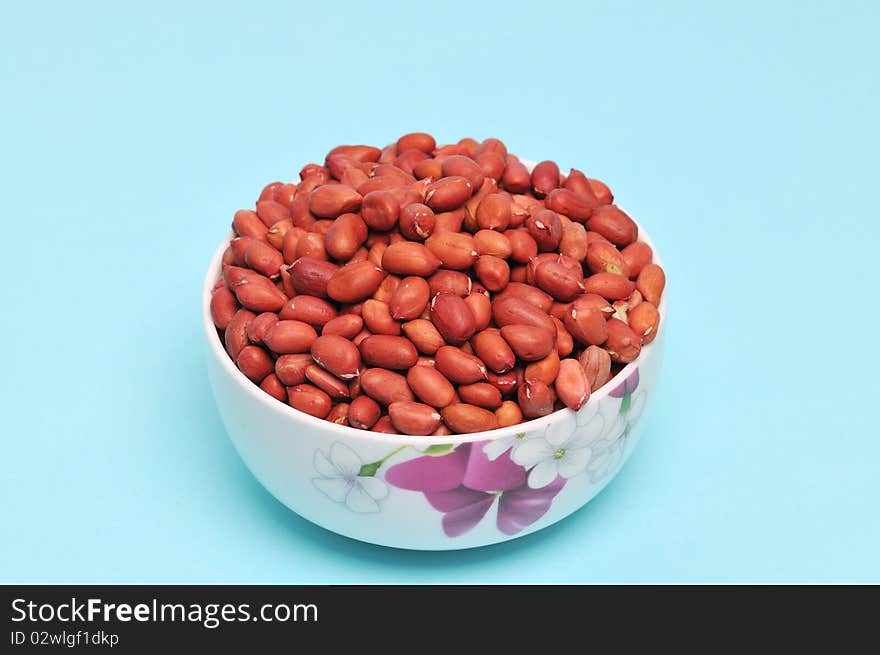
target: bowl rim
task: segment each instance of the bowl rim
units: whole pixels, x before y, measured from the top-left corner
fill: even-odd
[[[210,303],[213,287],[220,277],[222,257],[234,233],[230,231],[213,254],[203,283],[202,302],[202,319],[211,355],[217,358],[225,372],[233,378],[244,391],[269,410],[303,422],[317,429],[326,431],[333,435],[365,442],[395,445],[412,445],[415,441],[420,446],[448,445],[457,446],[461,444],[497,439],[523,432],[536,432],[561,419],[575,410],[565,408],[552,412],[546,416],[505,427],[475,433],[432,436],[423,436],[374,432],[333,423],[298,410],[271,396],[250,380],[236,367],[223,346],[210,312]],[[650,343],[643,347],[638,357],[627,365],[598,390],[592,393],[588,402],[599,402],[624,380],[659,347],[660,337],[659,330],[664,330],[668,293],[665,289],[658,310],[660,317],[660,326],[657,337]],[[639,231],[639,239],[651,247],[653,254],[652,263],[663,265],[649,236],[636,220]]]

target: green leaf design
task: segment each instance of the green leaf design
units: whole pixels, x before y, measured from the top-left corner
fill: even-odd
[[[623,396],[620,408],[620,414],[626,414],[629,410],[631,406],[631,394],[627,392]]]
[[[405,444],[393,450],[380,459],[374,462],[362,465],[357,476],[366,477],[374,477],[381,466],[391,457],[410,446]]]
[[[455,446],[452,444],[437,444],[427,447],[423,452],[424,455],[433,456],[442,456],[450,453],[454,450]]]
[[[374,477],[382,464],[384,460],[380,460],[378,461],[362,465],[358,473],[358,476],[363,477]]]

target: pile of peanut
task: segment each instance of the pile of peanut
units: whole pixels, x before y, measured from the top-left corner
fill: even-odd
[[[211,313],[229,355],[244,375],[273,397],[315,417],[364,430],[415,435],[469,433],[509,426],[567,407],[577,410],[657,333],[665,273],[652,260],[652,248],[638,240],[638,225],[614,203],[609,187],[573,168],[564,176],[553,161],[541,161],[531,172],[494,137],[478,142],[469,138],[439,148],[431,134],[413,133],[382,149],[365,145],[339,146],[328,152],[323,165],[309,163],[300,172],[300,183],[273,182],[264,188],[253,210],[236,211],[232,225],[235,235],[223,257],[223,274],[212,292]]]

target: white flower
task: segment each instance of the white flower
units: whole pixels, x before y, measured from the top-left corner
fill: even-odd
[[[605,420],[608,426],[599,440],[592,444],[592,453],[591,458],[586,468],[593,483],[597,483],[607,478],[617,470],[623,458],[627,443],[628,429],[638,421],[644,409],[647,394],[643,391],[639,390],[629,398],[629,404],[625,411],[621,412],[624,404],[611,404],[607,411],[614,413],[610,416],[606,416]]]
[[[644,409],[646,399],[646,395],[644,391],[638,390],[629,397],[629,407],[625,412],[621,412],[623,400],[621,400],[621,404],[612,404],[606,405],[606,411],[611,414],[604,416],[607,428],[603,436],[612,440],[616,440],[622,436],[626,430],[628,425],[634,425],[639,419]]]
[[[483,450],[484,453],[490,461],[494,461],[509,449],[511,449],[511,460],[517,448],[527,440],[534,437],[524,432],[520,432],[510,436],[491,440],[484,445]]]
[[[578,431],[587,431],[594,439],[599,437],[603,431],[607,422],[605,418],[599,411],[599,405],[595,402],[592,403],[588,402],[576,413],[576,422],[578,427]]]
[[[535,489],[547,486],[559,476],[567,479],[579,474],[585,470],[592,457],[591,443],[601,436],[604,425],[604,420],[594,407],[583,414],[566,413],[562,419],[547,426],[543,436],[531,438],[518,445],[511,454],[511,460],[527,469],[532,467],[527,482],[529,487]]]
[[[336,442],[331,445],[329,458],[320,450],[316,450],[314,458],[315,471],[322,477],[312,479],[314,486],[335,502],[344,503],[349,510],[358,513],[374,513],[380,510],[377,502],[388,496],[388,489],[385,483],[376,477],[358,475],[364,463],[355,452],[343,443]]]
[[[595,442],[587,468],[591,482],[597,483],[609,477],[617,468],[623,456],[625,439],[619,438],[606,438]]]

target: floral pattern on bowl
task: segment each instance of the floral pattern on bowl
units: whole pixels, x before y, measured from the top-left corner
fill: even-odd
[[[319,449],[314,454],[314,486],[329,498],[356,513],[367,514],[381,511],[382,502],[393,489],[422,493],[430,508],[442,514],[440,527],[447,538],[459,537],[474,529],[497,503],[496,528],[502,535],[513,536],[540,520],[550,509],[555,498],[572,478],[586,474],[591,484],[601,484],[611,477],[623,462],[632,428],[640,418],[646,401],[646,392],[639,388],[639,369],[635,370],[599,402],[589,402],[577,412],[569,412],[561,419],[534,433],[521,432],[505,438],[453,445],[432,445],[411,459],[385,467],[386,463],[402,451],[415,446],[400,446],[376,461],[367,463],[348,446],[335,441],[327,453]]]

